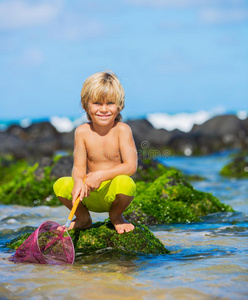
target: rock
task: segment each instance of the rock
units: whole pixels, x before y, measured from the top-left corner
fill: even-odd
[[[149,183],[141,182],[137,182],[137,194],[131,204],[125,212],[124,215],[128,220],[135,223],[149,224],[178,223],[185,223],[199,221],[202,216],[212,213],[227,211],[234,211],[230,206],[221,203],[218,198],[214,197],[212,194],[199,191],[194,189],[192,185],[190,185],[178,171],[172,169],[167,171],[153,182]]]
[[[229,163],[225,166],[224,166],[220,172],[220,175],[229,177],[238,178],[248,178],[248,156],[245,156],[239,155],[236,157]]]
[[[73,157],[71,156],[63,156],[56,162],[52,169],[50,174],[51,178],[57,178],[55,179],[66,176],[71,176],[71,174],[73,166]]]
[[[165,147],[167,143],[170,139],[172,134],[175,134],[169,132],[164,129],[155,129],[149,121],[145,119],[142,119],[138,120],[130,120],[126,122],[131,128],[133,133],[133,135],[136,145],[138,149],[148,149],[151,147],[159,148],[161,147]],[[179,132],[178,130],[177,133]]]
[[[151,182],[155,180],[157,178],[165,173],[165,172],[169,169],[157,161],[150,159],[146,158],[148,159],[139,159],[138,161],[138,165],[136,173],[131,177],[136,181],[140,181]]]
[[[32,124],[26,128],[24,129],[26,134],[27,134],[29,140],[34,140],[42,138],[57,138],[59,135],[59,133],[53,125],[49,122],[45,121],[46,122],[41,122]]]
[[[173,149],[177,153],[183,153],[187,155],[187,153],[194,155],[194,154],[199,155],[199,154],[204,155],[209,154],[214,152],[223,151],[227,149],[244,148],[248,146],[248,127],[245,122],[239,119],[234,115],[221,115],[212,118],[200,125],[194,125],[192,129],[189,133],[183,135],[177,136],[173,136],[168,143],[168,146]]]
[[[60,144],[60,150],[64,150],[72,152],[74,148],[74,134],[75,130],[74,130],[70,132],[61,133],[60,136],[59,140]]]
[[[124,254],[129,254],[133,255],[142,254],[149,254],[158,255],[171,253],[166,249],[159,239],[155,237],[153,233],[144,225],[136,225],[134,231],[122,234],[118,234],[110,222],[106,221],[107,222],[97,222],[89,229],[83,230],[75,229],[68,231],[71,237],[73,242],[76,254],[80,254],[80,257],[89,256],[99,256],[99,253],[103,254],[107,252],[108,254],[113,253],[117,255]],[[6,245],[12,249],[17,249],[27,238],[31,234],[23,234]]]
[[[19,126],[21,125],[14,124],[7,128],[6,133],[19,138],[24,141],[27,141],[28,139],[28,135],[23,127]]]
[[[189,133],[182,136],[178,136],[172,137],[170,141],[168,143],[168,147],[172,149],[175,153],[180,154],[184,154],[188,156],[193,155],[206,155],[215,152],[221,151],[225,149],[225,147],[222,142],[221,139],[217,138],[213,138],[212,136],[205,136],[198,133]]]
[[[20,173],[20,171],[15,174],[12,166],[11,174],[14,174],[9,181],[2,184],[0,190],[0,202],[7,205],[9,204],[13,205],[15,204],[25,206],[36,206],[43,205],[52,206],[61,205],[61,203],[55,195],[54,195],[52,187],[55,180],[50,178],[51,167],[46,166],[45,168],[40,166],[37,162],[31,166],[27,166],[25,170]],[[51,160],[46,158],[41,160],[43,164],[47,160],[50,165]],[[8,173],[6,168],[4,173]],[[19,164],[16,164],[17,169]]]
[[[18,137],[4,132],[0,132],[0,155],[5,156],[3,155],[8,155],[10,154],[14,156],[14,158],[19,159],[28,159],[28,158],[30,154],[27,147],[26,143]]]
[[[191,134],[208,138],[208,141],[211,145],[211,139],[215,144],[219,145],[216,147],[226,148],[224,149],[231,148],[236,148],[241,146],[241,142],[244,138],[248,136],[248,127],[246,126],[244,121],[240,120],[237,116],[233,115],[221,115],[212,118],[201,125],[195,125],[192,129]]]
[[[243,138],[246,136],[248,132],[248,128],[245,127],[244,122],[234,115],[220,115],[212,118],[208,120],[204,123],[200,125],[194,125],[191,131],[193,133],[197,133],[201,135],[215,137],[220,138],[218,137],[222,137],[223,141],[223,142],[228,143],[234,141],[238,138]]]
[[[33,124],[26,128],[23,128],[18,125],[13,125],[8,128],[5,133],[1,133],[0,140],[3,135],[5,140],[3,143],[0,143],[0,154],[8,153],[19,159],[23,158],[27,159],[31,158],[38,158],[44,156],[53,156],[56,151],[60,149],[60,142],[59,138],[60,134],[58,132],[52,124],[48,122],[42,122]]]
[[[51,137],[42,137],[31,141],[29,141],[28,146],[29,151],[31,156],[37,158],[41,157],[42,156],[48,156],[52,157],[55,153],[55,152],[59,150],[60,148],[59,140],[55,138]]]
[[[36,170],[34,171],[34,175],[38,181],[39,181],[45,178],[45,169],[46,167],[50,167],[54,164],[54,160],[52,158],[48,157],[41,157],[38,161],[38,166]]]
[[[225,150],[238,148],[243,149],[247,149],[248,145],[248,118],[242,121],[234,115],[221,115],[213,118],[200,125],[195,125],[189,133],[185,133],[178,130],[168,131],[164,129],[155,129],[149,121],[145,119],[129,120],[126,122],[132,129],[134,138],[138,151],[139,158],[146,158],[153,159],[159,156],[163,156],[168,157],[172,151],[175,154],[196,155],[203,155]],[[58,151],[67,151],[72,152],[74,147],[74,135],[75,129],[67,133],[59,133],[51,123],[47,122],[35,123],[26,128],[16,125],[12,125],[4,132],[0,132],[0,155],[10,154],[17,158],[38,158],[44,156],[52,156]]]
[[[28,147],[30,154],[33,157],[48,156],[53,156],[56,151],[60,149],[59,137],[59,133],[58,132],[52,124],[48,122],[42,122],[38,123],[35,123],[24,129],[28,137]]]

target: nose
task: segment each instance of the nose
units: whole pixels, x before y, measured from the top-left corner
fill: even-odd
[[[101,111],[106,112],[107,110],[107,106],[104,102],[104,104],[102,104],[101,109]]]

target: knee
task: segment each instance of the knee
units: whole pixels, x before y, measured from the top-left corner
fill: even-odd
[[[113,181],[118,182],[120,182],[124,184],[126,183],[127,184],[135,184],[133,180],[130,176],[126,175],[120,175],[116,176],[113,180]]]
[[[125,187],[123,188],[126,189],[128,193],[130,193],[134,195],[136,190],[136,185],[132,178],[130,176],[126,175],[117,175],[113,180],[117,186]]]
[[[74,184],[72,177],[61,177],[54,183],[53,188],[54,192],[57,197],[59,196],[64,198],[68,198],[68,194],[69,196],[71,192]]]

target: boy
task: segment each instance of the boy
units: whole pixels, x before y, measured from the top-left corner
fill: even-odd
[[[54,189],[55,193],[59,199],[67,208],[71,209],[74,202],[79,196],[81,200],[75,214],[77,216],[72,222],[69,228],[91,228],[92,222],[89,211],[98,212],[109,212],[109,217],[116,230],[120,234],[134,230],[134,226],[125,220],[122,214],[132,201],[136,190],[135,184],[130,177],[136,172],[137,166],[137,153],[131,130],[129,126],[121,122],[121,117],[120,113],[124,106],[125,95],[124,90],[116,75],[110,72],[99,72],[87,78],[83,85],[81,93],[81,102],[84,109],[90,122],[79,126],[75,132],[74,157],[74,163],[72,173],[72,177],[63,177],[57,180],[54,185]]]

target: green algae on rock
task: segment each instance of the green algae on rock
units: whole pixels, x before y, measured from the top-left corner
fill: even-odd
[[[168,169],[169,168],[154,160],[147,158],[143,158],[145,159],[139,159],[138,164],[137,170],[135,174],[131,177],[136,181],[139,181],[150,182],[154,181],[156,178],[164,174]]]
[[[192,175],[184,174],[179,170],[173,167],[169,167],[164,165],[158,161],[157,160],[153,160],[149,158],[142,158],[144,159],[139,159],[138,163],[138,167],[136,172],[132,177],[136,182],[138,181],[142,181],[148,183],[148,182],[152,182],[164,174],[169,170],[177,170],[181,175],[183,177],[188,181],[201,181],[205,179],[201,176],[197,175]]]
[[[244,156],[238,155],[238,156],[234,158],[231,162],[224,166],[220,172],[220,175],[228,177],[239,178],[248,178],[248,156]]]
[[[5,173],[9,175],[9,180],[2,183],[0,187],[0,202],[4,204],[15,204],[27,206],[50,205],[48,206],[60,205],[61,203],[53,193],[52,186],[55,180],[50,178],[51,166],[45,166],[43,169],[43,174],[41,178],[37,178],[35,171],[39,168],[39,162],[32,165],[22,164],[20,169],[20,162],[15,163],[17,164],[13,163],[10,167],[5,167]],[[10,178],[10,173],[12,175]]]
[[[153,254],[151,255],[167,254],[171,252],[166,249],[160,240],[154,236],[154,235],[145,225],[136,225],[134,230],[130,232],[122,234],[118,234],[110,222],[106,221],[107,222],[98,222],[92,225],[90,229],[83,230],[77,229],[73,229],[69,231],[71,237],[73,242],[76,254],[87,255],[108,249],[109,252],[113,252],[127,254]],[[14,250],[18,248],[28,237],[30,234],[25,233],[12,241],[6,246]]]
[[[199,221],[201,217],[211,213],[230,211],[234,211],[231,207],[220,202],[218,198],[214,197],[212,194],[199,191],[194,189],[192,185],[185,181],[184,177],[177,170],[167,170],[165,174],[156,179],[153,183],[144,184],[143,182],[137,182],[137,194],[133,201],[124,214],[127,219],[132,222],[146,224],[178,223],[185,223]]]
[[[221,203],[218,199],[211,194],[202,192],[196,190],[186,181],[185,177],[180,171],[173,169],[169,169],[156,162],[151,165],[151,160],[144,160],[143,164],[143,168],[135,179],[137,187],[137,193],[132,203],[124,214],[129,221],[140,224],[151,224],[192,222],[200,220],[200,217],[211,213],[227,211],[233,211],[231,207]],[[3,182],[0,188],[0,202],[4,204],[17,204],[29,206],[46,205],[53,206],[62,205],[53,192],[52,189],[53,182],[57,179],[50,175],[54,166],[61,158],[57,157],[48,162],[49,165],[37,163],[32,166],[28,166],[23,173],[23,165],[17,166],[19,171],[11,180]],[[12,174],[15,174],[12,164],[11,169]]]

